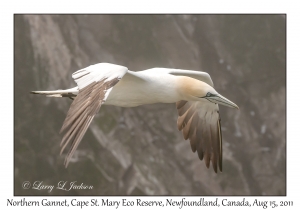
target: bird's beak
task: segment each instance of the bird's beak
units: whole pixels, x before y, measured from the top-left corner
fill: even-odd
[[[223,96],[219,94],[216,94],[216,95],[208,97],[205,98],[211,102],[216,103],[217,103],[221,105],[227,106],[233,108],[239,109],[239,107],[234,103],[228,99]]]

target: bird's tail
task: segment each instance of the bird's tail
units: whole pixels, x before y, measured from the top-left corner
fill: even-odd
[[[74,87],[76,88],[73,88],[65,90],[61,90],[47,91],[32,91],[29,93],[35,94],[46,95],[46,97],[68,97],[73,99],[77,96],[78,92],[78,87]]]

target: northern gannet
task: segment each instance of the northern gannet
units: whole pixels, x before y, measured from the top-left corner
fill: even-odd
[[[68,97],[74,100],[71,105],[60,132],[64,134],[61,143],[61,154],[70,142],[71,146],[65,159],[64,163],[66,167],[88,128],[94,117],[102,105],[111,105],[125,107],[135,107],[140,105],[158,103],[176,103],[178,114],[177,127],[183,134],[185,140],[189,139],[192,151],[197,152],[200,160],[204,160],[208,169],[211,161],[214,170],[217,174],[217,167],[222,172],[222,140],[221,125],[218,104],[239,109],[237,105],[221,95],[213,88],[213,83],[208,73],[204,72],[188,70],[161,68],[154,68],[138,72],[134,72],[123,66],[106,63],[99,63],[77,71],[71,75],[77,84],[77,87],[65,90],[47,91],[32,91],[33,94],[41,94],[51,97]]]

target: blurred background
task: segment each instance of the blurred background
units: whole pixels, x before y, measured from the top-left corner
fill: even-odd
[[[286,195],[286,15],[14,15],[14,191],[15,195]],[[70,75],[77,70],[100,62],[107,62],[125,66],[134,71],[157,67],[175,68],[205,71],[211,75],[217,91],[238,105],[240,110],[220,106],[223,137],[223,172],[215,174],[212,168],[206,169],[204,162],[199,160],[197,154],[192,152],[188,141],[184,140],[181,132],[176,129],[177,112],[174,104],[159,104],[128,108],[109,106],[102,106],[78,148],[68,168],[64,168],[64,155],[59,156],[61,136],[59,132],[71,102],[69,98],[48,98],[28,93],[33,90],[52,90],[69,88],[77,86]],[[68,191],[23,189],[21,184],[25,181],[33,182],[39,180],[45,185],[56,185],[60,181],[74,181],[78,184],[93,185],[93,190],[74,190]]]

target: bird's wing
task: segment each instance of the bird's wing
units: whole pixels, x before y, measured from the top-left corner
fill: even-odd
[[[65,162],[66,167],[80,142],[84,135],[87,129],[95,115],[99,110],[101,106],[105,101],[113,87],[113,86],[117,84],[121,78],[125,75],[128,70],[126,67],[111,64],[101,63],[94,65],[90,66],[84,69],[79,70],[72,74],[73,78],[78,85],[79,91],[77,96],[72,103],[65,119],[62,127],[60,132],[64,134],[61,144],[62,147],[61,152],[62,153],[67,145],[71,142],[71,147],[66,157]]]
[[[173,69],[169,69],[168,73],[177,76],[185,76],[193,78],[204,82],[208,84],[213,87],[213,82],[209,74],[205,72],[199,71],[187,70]]]
[[[209,168],[210,162],[211,160],[214,170],[217,174],[217,166],[219,166],[219,170],[222,171],[222,142],[221,125],[221,121],[219,115],[219,110],[218,105],[210,102],[179,101],[175,104],[179,115],[177,122],[178,129],[182,130],[185,140],[189,139],[192,151],[198,153],[198,156],[202,161],[204,157],[207,168]]]
[[[219,114],[219,109],[218,105],[213,103],[203,101],[178,101],[176,104],[179,116],[177,122],[178,129],[182,130],[185,140],[189,139],[192,151],[196,153],[196,150],[201,161],[204,158],[207,167],[209,167],[211,161],[215,172],[217,173],[218,165],[221,172],[222,170],[222,144],[221,121]],[[205,72],[199,71],[188,70],[174,69],[168,69],[168,73],[177,76],[187,76],[204,82],[208,84],[213,87],[213,82],[209,74]]]
[[[143,71],[151,71],[149,72],[160,74],[158,73],[170,74],[176,76],[185,76],[193,78],[199,80],[208,84],[213,87],[213,82],[209,74],[205,72],[201,71],[187,70],[178,69],[166,68],[155,67],[157,68],[153,68],[145,70]]]

